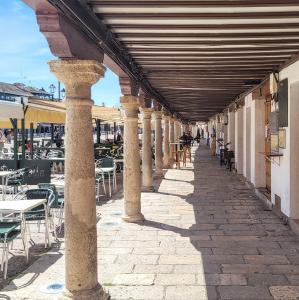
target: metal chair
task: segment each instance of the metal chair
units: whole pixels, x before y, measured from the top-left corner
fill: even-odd
[[[108,181],[110,198],[112,196],[111,183],[111,178],[110,174],[112,173],[112,182],[113,188],[115,191],[117,187],[116,178],[116,165],[113,158],[109,157],[105,157],[96,161],[95,166],[96,164],[96,168],[98,168],[102,171],[101,172],[104,182],[107,178]]]
[[[24,216],[25,220],[28,225],[28,230],[31,240],[31,235],[30,230],[29,223],[37,223],[38,227],[38,231],[40,229],[40,225],[43,220],[45,224],[45,248],[50,245],[49,232],[50,230],[49,225],[52,225],[54,235],[56,240],[57,238],[53,217],[51,210],[53,204],[55,200],[55,197],[53,191],[49,189],[30,189],[23,192],[17,194],[14,199],[19,200],[47,199],[46,204],[35,208],[28,212]]]
[[[23,168],[12,172],[10,175],[8,175],[5,181],[4,190],[3,189],[4,199],[4,201],[7,193],[8,190],[13,198],[15,193],[16,195],[18,192],[19,187],[21,191],[23,190],[23,186],[25,182],[24,179],[29,170],[27,168]]]
[[[106,194],[106,188],[103,175],[98,173],[95,178],[96,184],[96,200],[99,201],[100,197],[100,186],[101,184],[103,189],[105,196]]]
[[[22,240],[25,252],[26,257],[28,263],[28,249],[26,243],[25,235],[22,231],[22,223],[20,219],[10,219],[6,221],[2,219],[0,222],[0,242],[3,246],[1,265],[1,271],[4,271],[4,279],[8,278],[7,277],[8,261],[9,247],[16,238],[21,234],[22,234]]]
[[[60,232],[62,227],[62,222],[64,218],[64,195],[62,198],[59,194],[57,190],[55,185],[50,183],[39,183],[38,185],[39,189],[49,189],[53,192],[54,196],[54,201],[51,206],[51,208],[54,212],[54,216],[58,219],[58,225],[56,225],[60,228]],[[54,225],[55,227],[55,222]]]

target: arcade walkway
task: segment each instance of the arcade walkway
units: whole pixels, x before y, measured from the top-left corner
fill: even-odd
[[[122,202],[119,197],[97,208],[101,216],[98,224],[99,282],[110,292],[112,299],[188,300],[215,299],[260,299],[298,299],[299,291],[299,240],[282,221],[270,211],[265,210],[255,194],[234,176],[219,166],[218,161],[210,156],[206,145],[200,145],[198,149],[194,148],[194,165],[189,163],[184,170],[168,170],[161,182],[154,182],[158,193],[142,193],[142,210],[147,220],[141,225],[121,222]],[[44,255],[0,293],[0,299],[56,299],[57,295],[44,294],[41,287],[54,280],[63,282],[63,242],[60,249],[56,248]]]

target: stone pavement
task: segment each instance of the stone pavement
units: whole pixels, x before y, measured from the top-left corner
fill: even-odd
[[[102,216],[98,224],[98,242],[99,280],[111,295],[112,299],[185,300],[220,299],[253,300],[276,299],[299,299],[299,239],[283,222],[270,211],[266,210],[253,192],[233,174],[220,167],[218,161],[209,155],[208,148],[204,145],[193,149],[194,164],[188,163],[187,168],[179,170],[173,169],[167,171],[162,181],[155,181],[156,193],[142,193],[142,210],[146,218],[144,224],[130,224],[121,222],[122,204],[122,197],[116,197],[98,208]],[[45,284],[54,280],[63,282],[63,240],[61,244],[39,259],[0,293],[0,299],[56,299],[57,295],[44,294],[41,289]]]

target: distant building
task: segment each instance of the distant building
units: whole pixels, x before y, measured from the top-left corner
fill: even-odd
[[[46,92],[43,88],[41,89],[36,88],[27,86],[21,83],[16,83],[12,84],[8,83],[0,82],[0,100],[9,101],[14,102],[21,97],[25,97],[27,98],[32,97],[45,100],[53,100],[53,97],[51,93]]]

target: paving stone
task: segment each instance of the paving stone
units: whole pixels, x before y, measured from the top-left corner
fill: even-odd
[[[299,298],[299,286],[272,286],[274,287],[270,287],[269,289],[275,300],[295,300]]]
[[[240,255],[202,255],[202,259],[204,263],[217,263],[221,264],[228,263],[243,263],[244,261],[242,256]]]
[[[258,248],[259,253],[265,255],[287,255],[288,259],[291,261],[288,256],[288,254],[294,255],[298,256],[299,254],[297,250],[293,248],[288,249],[284,248],[276,248],[278,249],[272,248]]]
[[[192,273],[199,274],[218,273],[220,273],[220,265],[218,264],[214,264],[208,263],[210,264],[202,264],[192,265],[194,264],[186,265],[176,265],[174,268],[174,273],[179,273],[184,274],[182,273],[190,274],[194,274]]]
[[[132,273],[134,266],[133,264],[98,264],[98,270],[99,274],[112,273],[112,274],[125,273]]]
[[[133,252],[133,248],[114,248],[113,251],[108,247],[104,247],[106,248],[97,248],[97,250],[98,256],[107,255],[111,255],[113,252],[113,255],[122,254],[131,254]]]
[[[285,255],[244,255],[244,261],[245,259],[246,263],[253,264],[282,264],[282,265],[290,263],[289,262]]]
[[[299,265],[270,265],[269,267],[270,273],[275,274],[299,274]]]
[[[208,274],[204,275],[204,279],[201,275],[198,275],[198,284],[201,285],[213,285],[217,286],[226,285],[247,285],[247,280],[245,276],[241,274]]]
[[[239,287],[241,286],[219,286],[218,289],[221,299],[238,300],[263,300],[272,299],[272,296],[271,296],[267,287],[245,286]]]
[[[173,271],[174,267],[173,265],[143,265],[139,264],[135,266],[133,271],[134,273],[155,274],[165,274],[170,273]]]
[[[117,285],[153,285],[155,277],[155,275],[153,274],[117,274],[113,279],[112,284]]]
[[[299,265],[299,253],[294,254],[296,255],[292,254],[290,254],[286,255],[289,261],[293,264]]]
[[[270,273],[270,270],[268,266],[267,265],[257,264],[258,265],[252,264],[222,264],[222,272],[225,273],[237,274],[258,273]]]
[[[107,286],[110,295],[113,300],[128,299],[150,300],[162,300],[164,297],[164,289],[163,287],[153,286]]]
[[[181,285],[194,285],[196,282],[196,278],[194,274],[157,274],[155,281],[155,284],[160,285],[166,285],[164,286],[174,285],[178,286]]]
[[[105,264],[108,263],[112,263],[116,260],[117,256],[115,255],[102,254],[98,256],[100,257],[99,258],[98,260],[101,265],[101,263]]]
[[[186,287],[182,286],[170,286],[166,288],[166,295],[165,299],[168,300],[211,300],[218,299],[217,293],[215,288],[210,286],[211,287],[199,286],[190,286]]]
[[[291,285],[298,285],[299,287],[299,275],[286,275],[287,278]]]
[[[123,254],[125,255],[119,255],[116,261],[116,263],[121,264],[126,264],[130,263],[135,264],[156,264],[157,261],[159,256],[157,255],[137,255],[130,254],[132,255],[127,255]]]
[[[230,255],[234,254],[236,255],[253,254],[257,254],[259,253],[257,249],[258,248],[242,247],[231,247],[227,248],[212,248],[212,250],[213,254],[224,255]]]
[[[263,274],[262,274],[249,274],[248,277],[248,283],[249,285],[260,286],[282,285],[287,285],[288,283],[288,281],[284,275]]]
[[[144,248],[142,247],[146,248],[151,247],[149,248],[159,247],[160,243],[159,241],[112,241],[110,245],[111,248]]]
[[[153,254],[175,254],[176,250],[174,247],[170,248],[162,247],[155,247],[153,248],[134,248],[134,251],[133,249],[132,254],[140,254],[144,255]]]
[[[174,264],[172,265],[181,264],[185,265],[188,264],[198,264],[202,262],[202,257],[199,253],[198,255],[161,255],[159,260],[159,264]]]
[[[192,247],[188,247],[184,248],[180,247],[179,248],[175,248],[175,254],[180,254],[178,255],[185,254],[195,254],[193,255],[202,254],[200,255],[207,254],[213,254],[212,249],[210,248],[206,248]]]

